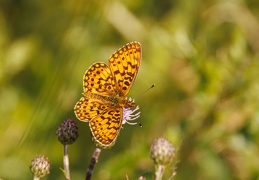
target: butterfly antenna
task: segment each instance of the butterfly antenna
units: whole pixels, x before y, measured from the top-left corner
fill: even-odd
[[[155,87],[155,84],[153,84],[153,85],[143,92],[142,94],[146,93],[147,91]]]
[[[152,85],[146,90],[139,95],[139,96],[145,93],[151,89],[155,87],[155,84]],[[139,121],[138,123],[140,127],[143,127],[141,123]]]
[[[139,121],[138,123],[140,127],[143,127],[141,123]]]
[[[148,89],[143,92],[137,95],[139,96],[136,97],[139,97],[154,87],[155,87],[155,84],[154,84],[152,85],[151,85]]]

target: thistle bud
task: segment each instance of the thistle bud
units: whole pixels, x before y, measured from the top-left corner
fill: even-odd
[[[160,165],[167,165],[171,162],[173,158],[175,153],[175,149],[171,143],[171,142],[166,139],[162,137],[159,138],[154,140],[151,147],[150,152],[150,156],[152,160],[153,160],[155,164]]]
[[[66,145],[74,143],[78,137],[78,129],[77,125],[72,119],[68,119],[68,120],[63,121],[59,126],[56,132],[58,139],[63,145]]]
[[[47,157],[42,156],[44,155],[40,155],[36,157],[32,160],[30,167],[31,172],[35,175],[33,176],[40,178],[46,176],[48,173],[49,175],[50,169],[50,164]]]

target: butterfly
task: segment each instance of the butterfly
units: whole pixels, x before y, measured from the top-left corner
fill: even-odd
[[[136,114],[131,114],[138,110],[138,106],[134,111],[130,110],[136,106],[135,102],[130,98],[126,98],[136,78],[140,66],[140,62],[142,57],[141,44],[135,41],[127,44],[113,53],[109,60],[108,65],[101,62],[94,63],[85,73],[83,79],[83,97],[75,104],[74,111],[76,116],[80,121],[89,122],[90,129],[92,134],[92,138],[98,147],[108,148],[114,145],[123,123],[128,120],[136,119],[139,115],[140,112]]]

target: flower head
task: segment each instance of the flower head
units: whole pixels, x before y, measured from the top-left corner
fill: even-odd
[[[78,128],[76,123],[72,119],[68,119],[68,120],[63,121],[59,126],[56,132],[58,139],[61,143],[65,145],[67,144],[71,144],[75,142],[75,141],[78,137]]]
[[[138,123],[134,122],[128,122],[131,121],[135,120],[140,117],[140,112],[136,112],[139,110],[139,106],[136,106],[132,111],[132,108],[123,108],[123,117],[122,124],[123,124],[127,123],[131,125],[135,125]]]
[[[42,156],[44,155],[38,155],[40,156],[36,156],[32,161],[30,167],[31,172],[35,175],[33,176],[40,178],[46,176],[48,173],[49,175],[50,169],[50,164],[47,157]]]
[[[175,153],[175,149],[171,142],[166,139],[162,137],[159,138],[154,140],[151,147],[150,152],[150,156],[152,160],[153,160],[155,164],[160,165],[167,165],[171,162],[174,157]]]

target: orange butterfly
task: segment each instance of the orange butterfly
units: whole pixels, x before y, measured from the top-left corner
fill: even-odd
[[[80,121],[89,122],[90,129],[94,140],[98,146],[105,148],[113,146],[123,124],[126,122],[130,124],[137,124],[128,122],[128,120],[133,120],[139,117],[140,112],[134,114],[139,108],[135,106],[134,100],[126,97],[132,86],[137,75],[142,55],[140,42],[131,42],[116,51],[109,59],[109,64],[101,63],[94,63],[86,72],[83,78],[83,97],[75,104],[74,111],[76,116]],[[135,109],[131,109],[135,107]]]

